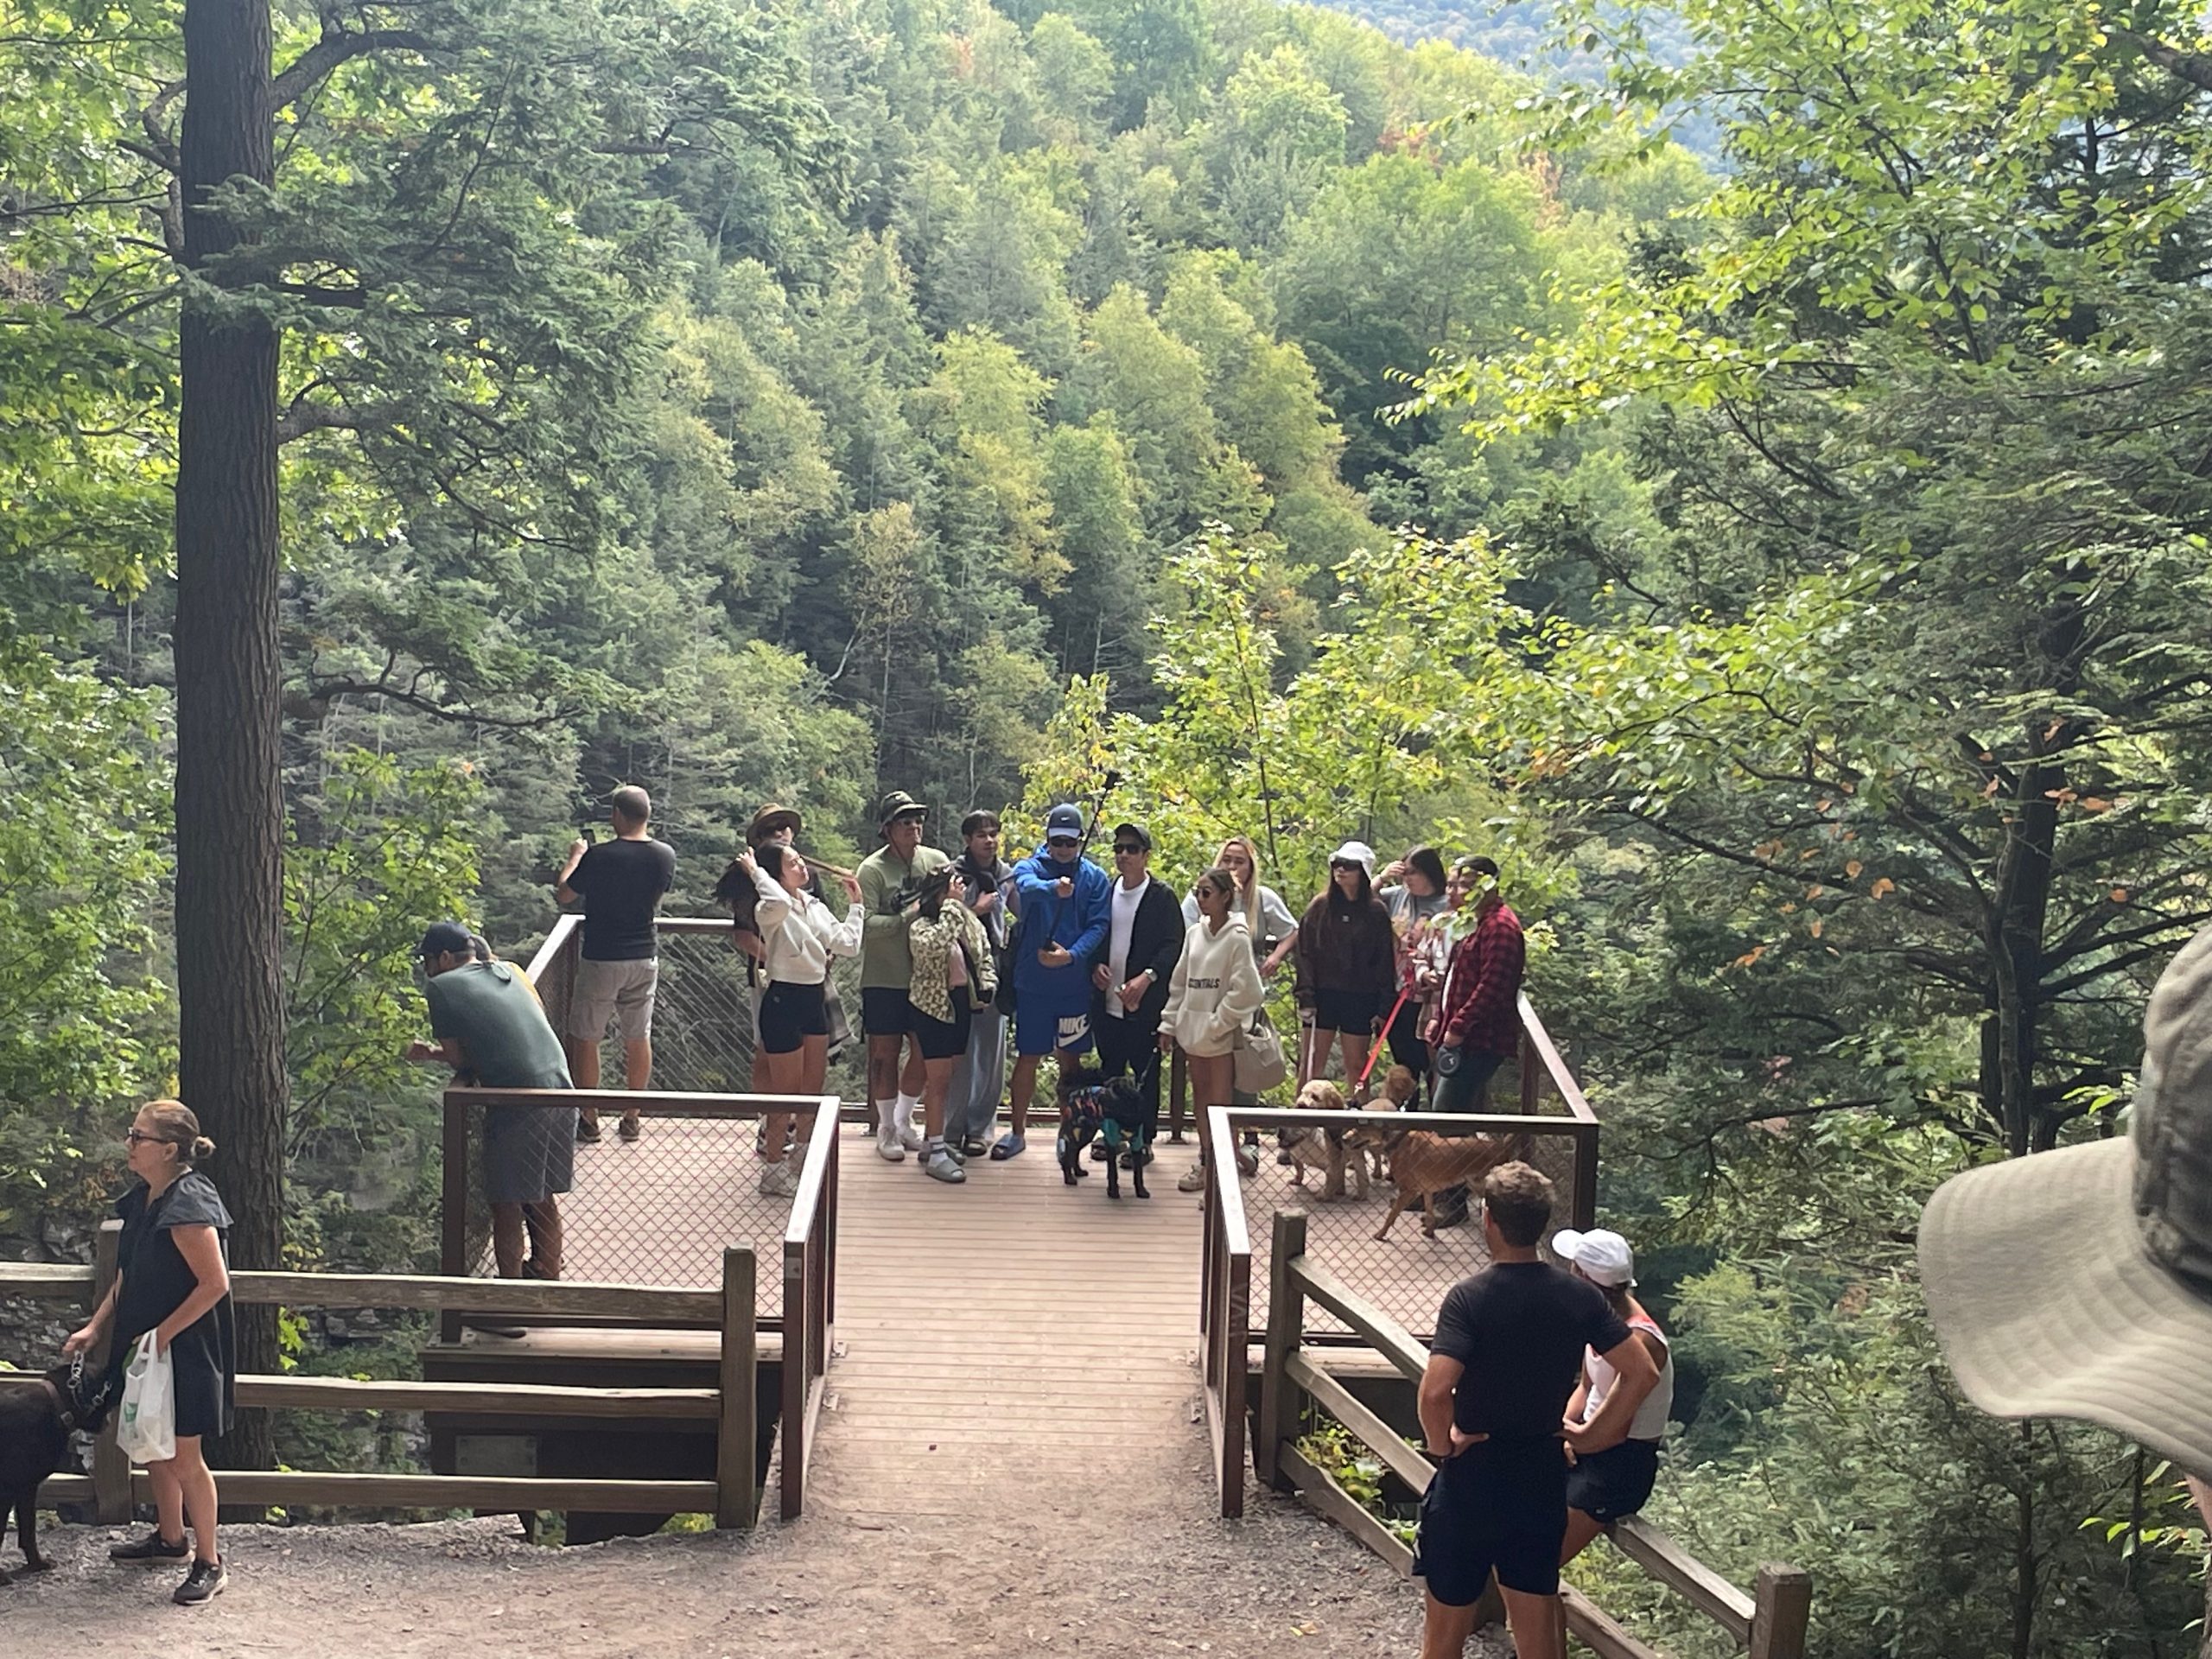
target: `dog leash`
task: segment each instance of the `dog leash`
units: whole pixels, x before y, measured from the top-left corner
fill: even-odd
[[[1382,1044],[1408,999],[1411,988],[1409,985],[1401,990],[1369,1055],[1367,1061],[1355,1085],[1355,1092],[1363,1090],[1382,1050]]]

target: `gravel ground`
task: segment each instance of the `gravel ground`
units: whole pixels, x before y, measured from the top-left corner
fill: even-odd
[[[15,1659],[343,1655],[388,1659],[500,1647],[566,1656],[805,1656],[901,1659],[918,1655],[977,1654],[1409,1656],[1418,1652],[1419,1592],[1341,1533],[1288,1499],[1253,1490],[1241,1523],[1217,1518],[1197,1433],[1161,1452],[1158,1476],[1105,1492],[1039,1478],[984,1486],[964,1516],[858,1524],[827,1512],[753,1535],[670,1535],[556,1551],[524,1544],[511,1519],[411,1526],[227,1529],[230,1589],[210,1606],[186,1611],[168,1603],[176,1569],[118,1569],[104,1560],[110,1530],[57,1527],[41,1538],[58,1570],[0,1586],[0,1651]],[[1510,1649],[1478,1643],[1480,1659],[1501,1659]]]

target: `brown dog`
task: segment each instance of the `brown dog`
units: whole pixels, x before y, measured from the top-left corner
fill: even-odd
[[[1299,1125],[1279,1130],[1279,1143],[1296,1169],[1293,1184],[1303,1187],[1308,1168],[1323,1171],[1322,1198],[1325,1202],[1344,1195],[1347,1154],[1345,1131],[1317,1125]],[[1347,1108],[1343,1094],[1333,1084],[1318,1079],[1303,1084],[1295,1098],[1294,1110],[1344,1112]],[[1356,1178],[1357,1197],[1367,1197],[1369,1179],[1364,1157],[1353,1152],[1348,1162]]]
[[[1399,1215],[1418,1199],[1422,1208],[1424,1236],[1435,1236],[1432,1201],[1435,1195],[1459,1183],[1478,1183],[1493,1167],[1511,1157],[1512,1140],[1497,1136],[1444,1137],[1429,1132],[1395,1130],[1382,1122],[1363,1122],[1345,1133],[1346,1144],[1356,1149],[1381,1148],[1388,1152],[1390,1176],[1395,1190],[1391,1207],[1376,1238],[1385,1241]]]
[[[1409,1110],[1419,1094],[1419,1081],[1409,1068],[1401,1065],[1392,1066],[1385,1075],[1377,1095],[1363,1103],[1361,1109],[1370,1112]],[[1386,1176],[1385,1160],[1382,1147],[1371,1145],[1363,1149],[1363,1155],[1371,1161],[1373,1176],[1379,1179]]]

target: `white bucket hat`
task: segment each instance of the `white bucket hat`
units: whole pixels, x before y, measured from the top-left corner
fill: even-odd
[[[1349,863],[1357,864],[1366,871],[1371,880],[1373,876],[1376,855],[1373,849],[1365,842],[1349,839],[1331,855],[1330,866]]]
[[[2205,1363],[2212,1352],[2212,928],[2184,946],[2154,988],[2145,1020],[2146,1047],[2128,1136],[2008,1160],[1952,1178],[1929,1200],[1918,1229],[1918,1255],[1925,1295],[1936,1334],[1962,1390],[1980,1409],[2005,1419],[2044,1416],[2084,1420],[2119,1430],[2198,1476],[2212,1475],[2212,1394]]]
[[[1605,1286],[1634,1286],[1632,1250],[1624,1236],[1611,1230],[1595,1229],[1586,1231],[1562,1230],[1552,1236],[1551,1250],[1560,1262],[1575,1266],[1593,1282]]]

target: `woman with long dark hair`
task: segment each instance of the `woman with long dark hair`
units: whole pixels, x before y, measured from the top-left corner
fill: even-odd
[[[1331,1047],[1340,1045],[1347,1084],[1357,1078],[1395,995],[1397,983],[1396,944],[1389,913],[1374,894],[1371,881],[1372,850],[1360,842],[1346,842],[1331,856],[1329,884],[1309,905],[1295,935],[1296,998],[1300,1013],[1300,1084],[1326,1076]]]
[[[856,880],[842,877],[849,899],[849,912],[842,924],[808,891],[811,873],[795,849],[772,841],[734,858],[714,890],[715,899],[730,906],[741,928],[748,919],[765,946],[766,985],[760,995],[757,1058],[762,1090],[773,1095],[819,1096],[826,1077],[829,1023],[825,988],[830,957],[857,956],[865,918]],[[788,1196],[797,1191],[797,1178],[785,1160],[790,1112],[771,1112],[766,1116],[760,1191],[773,1196]]]
[[[88,1352],[111,1331],[111,1387],[120,1389],[121,1373],[147,1335],[172,1363],[175,1454],[146,1465],[155,1498],[156,1529],[143,1538],[111,1547],[111,1560],[140,1564],[191,1560],[188,1573],[172,1598],[181,1605],[204,1603],[225,1589],[227,1577],[218,1547],[216,1484],[201,1451],[204,1439],[230,1432],[235,1409],[236,1337],[224,1236],[232,1221],[213,1183],[194,1167],[215,1153],[194,1113],[176,1100],[156,1100],[142,1107],[126,1135],[128,1166],[137,1179],[116,1206],[123,1223],[117,1280],[89,1321],[64,1342],[66,1357]]]
[[[1422,938],[1433,920],[1449,908],[1446,873],[1435,848],[1420,844],[1382,870],[1376,894],[1390,917],[1395,944],[1397,981],[1394,994],[1395,1015],[1389,1017],[1385,1032],[1393,1062],[1411,1071],[1418,1081],[1427,1082],[1430,1062],[1427,1046],[1421,1038],[1421,987],[1417,983],[1416,970]]]

